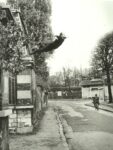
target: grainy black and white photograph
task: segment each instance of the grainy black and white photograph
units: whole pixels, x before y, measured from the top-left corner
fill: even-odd
[[[113,0],[0,0],[0,150],[113,150]]]

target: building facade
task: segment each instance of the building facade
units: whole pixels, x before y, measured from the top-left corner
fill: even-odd
[[[108,95],[108,87],[106,82],[101,79],[95,79],[91,80],[88,80],[82,81],[80,85],[81,85],[82,89],[82,98],[84,98],[85,99],[94,97],[96,93],[99,97],[101,101],[102,100],[107,100],[109,96]],[[113,85],[111,85],[111,88],[113,94]]]
[[[43,109],[43,90],[38,86],[37,85],[36,80],[36,76],[35,72],[33,68],[33,59],[34,58],[29,55],[29,49],[27,49],[24,45],[21,50],[22,54],[23,54],[22,59],[23,62],[26,67],[27,68],[15,75],[10,72],[3,69],[1,69],[0,74],[0,150],[9,150],[8,134],[11,133],[19,133],[21,134],[26,133],[30,133],[33,131],[33,127],[41,110]],[[20,11],[17,9],[7,7],[3,7],[2,9],[5,16],[1,21],[4,26],[6,26],[9,20],[10,21],[17,23],[16,24],[20,26],[22,31],[25,35],[27,31],[21,17],[20,16]]]

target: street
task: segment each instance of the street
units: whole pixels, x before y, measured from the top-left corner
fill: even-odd
[[[45,111],[45,113],[40,123],[40,126],[37,126],[37,130],[35,134],[21,135],[11,135],[10,138],[10,149],[13,150],[32,150],[50,150],[48,149],[55,150],[107,150],[112,150],[113,144],[113,113],[101,110],[97,111],[92,107],[84,105],[90,102],[89,101],[77,100],[72,100],[74,101],[68,100],[69,101],[57,100],[58,101],[53,100],[48,102],[48,107]]]
[[[109,112],[104,112],[106,111],[100,110],[98,111],[91,107],[85,106],[85,103],[87,103],[87,101],[51,101],[50,104],[51,105],[58,108],[59,112],[60,115],[66,120],[68,125],[72,128],[72,139],[70,139],[68,144],[71,145],[71,149],[74,150],[111,150],[113,146],[113,114]]]

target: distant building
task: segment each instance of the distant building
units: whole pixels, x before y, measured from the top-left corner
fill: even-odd
[[[87,98],[85,99],[89,98],[94,97],[95,93],[96,94],[98,95],[100,99],[104,100],[108,99],[108,87],[106,81],[104,81],[101,79],[94,79],[90,80],[85,80],[80,83],[80,85],[82,88],[82,98]],[[112,92],[113,94],[113,83],[111,86]]]

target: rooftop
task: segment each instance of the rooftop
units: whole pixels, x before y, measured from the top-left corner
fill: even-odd
[[[81,86],[96,86],[103,85],[103,80],[101,79],[94,79],[90,80],[85,80],[80,83]]]

